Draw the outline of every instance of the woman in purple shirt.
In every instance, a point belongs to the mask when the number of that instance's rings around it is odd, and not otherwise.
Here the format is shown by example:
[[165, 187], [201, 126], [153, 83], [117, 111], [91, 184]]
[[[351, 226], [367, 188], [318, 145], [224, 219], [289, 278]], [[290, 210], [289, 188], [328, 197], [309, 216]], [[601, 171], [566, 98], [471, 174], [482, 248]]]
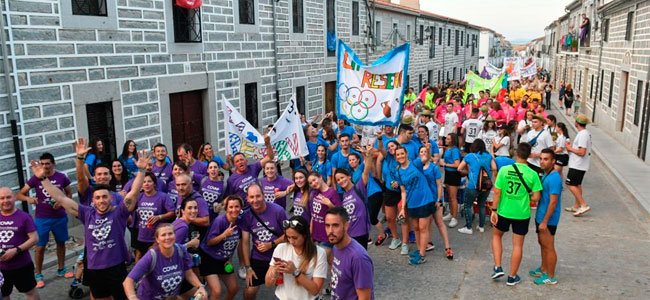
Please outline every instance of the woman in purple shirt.
[[146, 172], [142, 187], [143, 193], [139, 194], [136, 205], [134, 222], [138, 229], [138, 236], [136, 246], [136, 262], [141, 258], [152, 245], [154, 241], [154, 229], [157, 223], [164, 221], [171, 220], [175, 217], [175, 207], [167, 195], [167, 194], [157, 191], [156, 186], [156, 177], [152, 172]]
[[309, 203], [311, 219], [310, 226], [313, 239], [325, 248], [328, 257], [328, 261], [331, 261], [332, 245], [328, 241], [327, 235], [325, 231], [325, 218], [326, 212], [329, 208], [342, 205], [341, 203], [339, 195], [335, 189], [327, 185], [320, 173], [316, 172], [311, 172], [308, 177], [308, 181], [311, 189]]
[[291, 209], [291, 215], [296, 216], [301, 216], [310, 222], [309, 199], [310, 190], [309, 186], [307, 182], [307, 172], [303, 169], [299, 169], [294, 172], [293, 179], [294, 179], [293, 196], [293, 205]]
[[264, 166], [264, 172], [266, 176], [260, 180], [260, 184], [261, 184], [265, 201], [277, 204], [286, 210], [286, 197], [292, 190], [293, 181], [279, 175], [276, 164], [270, 160]]
[[130, 177], [127, 171], [126, 167], [122, 161], [118, 159], [114, 159], [111, 164], [110, 174], [111, 174], [110, 186], [115, 192], [120, 193], [129, 181]]
[[[176, 238], [174, 228], [170, 223], [162, 223], [156, 229], [155, 234], [155, 238], [157, 246], [148, 251], [129, 273], [123, 284], [125, 292], [129, 300], [138, 299], [152, 299], [161, 300], [181, 294], [181, 284], [185, 281], [194, 287], [183, 293], [183, 298], [188, 298], [194, 295], [194, 299], [206, 299], [207, 294], [198, 278], [192, 270], [192, 258], [185, 248], [175, 243]], [[136, 295], [135, 282], [139, 282], [138, 290]]]
[[213, 221], [218, 215], [221, 209], [221, 205], [220, 204], [223, 198], [225, 184], [223, 180], [224, 176], [220, 169], [218, 163], [214, 161], [210, 161], [208, 164], [208, 177], [204, 177], [201, 181], [201, 187], [200, 192], [207, 204], [209, 212], [210, 221]]
[[197, 248], [199, 245], [199, 235], [194, 236], [190, 235], [189, 226], [192, 222], [197, 216], [198, 212], [198, 205], [196, 200], [191, 198], [186, 198], [181, 204], [179, 211], [179, 217], [171, 224], [174, 226], [176, 238], [176, 243], [183, 245], [187, 248]]

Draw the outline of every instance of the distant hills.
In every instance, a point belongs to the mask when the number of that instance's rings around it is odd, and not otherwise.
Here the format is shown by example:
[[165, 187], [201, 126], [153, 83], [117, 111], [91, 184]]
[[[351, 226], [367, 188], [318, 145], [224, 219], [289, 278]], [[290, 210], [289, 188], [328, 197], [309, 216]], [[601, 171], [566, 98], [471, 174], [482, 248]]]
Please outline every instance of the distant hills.
[[509, 42], [512, 44], [524, 44], [528, 43], [533, 39], [525, 38], [518, 38], [514, 39], [509, 39]]

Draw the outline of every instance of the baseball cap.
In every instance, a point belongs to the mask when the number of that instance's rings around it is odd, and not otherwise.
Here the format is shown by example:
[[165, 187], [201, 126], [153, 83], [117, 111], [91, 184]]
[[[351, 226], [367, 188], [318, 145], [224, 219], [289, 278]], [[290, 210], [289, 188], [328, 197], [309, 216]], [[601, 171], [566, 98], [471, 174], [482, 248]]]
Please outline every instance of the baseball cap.
[[580, 114], [575, 117], [575, 120], [578, 124], [585, 125], [589, 124], [590, 122], [589, 118], [587, 116], [583, 114]]
[[432, 116], [432, 114], [430, 110], [426, 109], [424, 110], [420, 113], [420, 115], [425, 116]]
[[507, 125], [505, 124], [499, 124], [497, 127], [497, 129], [507, 129]]

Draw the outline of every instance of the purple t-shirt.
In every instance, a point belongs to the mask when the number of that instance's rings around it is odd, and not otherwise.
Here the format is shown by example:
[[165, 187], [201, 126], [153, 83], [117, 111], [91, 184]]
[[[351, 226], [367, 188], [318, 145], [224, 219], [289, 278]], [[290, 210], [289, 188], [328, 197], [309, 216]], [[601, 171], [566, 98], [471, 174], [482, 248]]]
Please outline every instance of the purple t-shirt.
[[154, 234], [157, 223], [150, 227], [147, 227], [147, 221], [151, 216], [164, 214], [170, 211], [174, 211], [175, 207], [167, 195], [167, 194], [155, 191], [157, 192], [151, 196], [148, 196], [144, 193], [140, 193], [137, 200], [135, 214], [135, 223], [138, 227], [138, 241], [145, 242], [155, 242]]
[[222, 261], [230, 260], [236, 250], [241, 238], [241, 222], [236, 221], [236, 227], [231, 235], [230, 235], [217, 244], [212, 246], [207, 245], [208, 241], [222, 234], [230, 225], [230, 223], [225, 215], [218, 216], [211, 225], [210, 229], [207, 234], [205, 239], [201, 242], [200, 248], [207, 254], [213, 258]]
[[[6, 216], [0, 214], [0, 249], [8, 250], [19, 246], [29, 239], [28, 234], [36, 231], [36, 226], [30, 214], [17, 209], [13, 214]], [[24, 267], [32, 262], [32, 261], [29, 251], [24, 251], [14, 256], [15, 257], [8, 261], [0, 262], [0, 270], [12, 270]]]
[[[88, 186], [86, 190], [83, 195], [79, 194], [79, 204], [94, 207], [94, 205], [92, 201], [94, 190], [93, 186]], [[113, 198], [111, 205], [118, 206], [119, 204], [120, 203], [124, 201], [124, 197], [120, 194], [116, 192], [110, 190], [110, 194], [114, 197]]]
[[332, 264], [330, 285], [331, 289], [331, 300], [337, 300], [342, 299], [346, 300], [351, 299], [358, 299], [355, 289], [371, 289], [371, 299], [374, 299], [373, 285], [374, 271], [373, 263], [367, 251], [355, 240], [351, 239], [350, 243], [344, 248], [340, 249], [335, 246], [333, 248], [333, 260]]
[[[167, 185], [162, 179], [158, 178], [157, 177], [156, 184], [156, 190], [160, 192], [167, 193]], [[126, 183], [122, 189], [123, 190], [127, 193], [131, 191], [132, 186], [135, 179], [135, 178], [136, 177], [132, 178]]]
[[[255, 244], [259, 242], [266, 243], [274, 241], [279, 237], [268, 230], [261, 224], [253, 214], [252, 210], [248, 210], [243, 216], [241, 222], [241, 226], [242, 230], [250, 233], [253, 243]], [[259, 218], [263, 221], [269, 229], [281, 235], [283, 234], [283, 229], [282, 225], [283, 221], [288, 219], [288, 216], [285, 210], [277, 204], [267, 202], [265, 211], [260, 214], [258, 213]], [[256, 247], [253, 246], [251, 258], [254, 259], [264, 261], [271, 261], [273, 250], [271, 249], [263, 253], [259, 252]]]
[[[63, 218], [66, 214], [64, 208], [54, 209], [50, 203], [51, 197], [43, 188], [42, 184], [34, 174], [27, 182], [28, 187], [35, 189], [37, 202], [36, 206], [35, 215], [36, 218]], [[61, 172], [55, 171], [53, 175], [48, 177], [49, 181], [56, 187], [63, 191], [65, 187], [68, 187], [71, 183], [69, 178]]]
[[[343, 194], [342, 206], [346, 209], [350, 219], [348, 234], [353, 237], [357, 237], [365, 235], [370, 232], [370, 221], [369, 221], [367, 209], [363, 201], [356, 192], [354, 187]], [[367, 197], [367, 191], [365, 185], [363, 184], [363, 180], [359, 180], [355, 185], [362, 197]]]
[[309, 208], [309, 200], [305, 206], [301, 205], [302, 197], [303, 193], [300, 191], [296, 191], [294, 192], [293, 201], [293, 216], [301, 216], [307, 220], [309, 223], [311, 219]]
[[124, 262], [130, 259], [130, 257], [124, 237], [127, 221], [130, 213], [122, 201], [121, 202], [116, 206], [103, 215], [98, 213], [95, 208], [84, 205], [79, 205], [79, 213], [77, 218], [85, 225], [85, 241], [87, 264], [88, 269], [99, 270], [109, 268]]
[[207, 176], [207, 165], [200, 161], [196, 160], [195, 160], [193, 165], [189, 166], [189, 170], [196, 174], [204, 176]]
[[162, 180], [166, 183], [170, 182], [172, 178], [173, 174], [172, 176], [173, 167], [172, 165], [166, 162], [163, 166], [159, 167], [155, 161], [152, 170], [156, 177]]
[[175, 180], [172, 179], [172, 180], [168, 182], [167, 192], [168, 196], [172, 202], [175, 206], [175, 207], [179, 208], [181, 204], [181, 202], [179, 199], [178, 191], [177, 191], [175, 183]]
[[189, 227], [185, 220], [178, 218], [172, 222], [173, 227], [174, 225], [175, 233], [175, 242], [179, 244], [183, 245], [189, 241]]
[[183, 246], [175, 246], [173, 254], [171, 258], [164, 257], [160, 251], [159, 247], [155, 247], [156, 259], [155, 266], [150, 274], [152, 259], [152, 254], [149, 250], [138, 262], [127, 276], [136, 282], [140, 281], [137, 292], [138, 299], [151, 299], [162, 300], [180, 293], [181, 284], [185, 277], [185, 271], [190, 269], [193, 266], [192, 257]]
[[311, 192], [309, 203], [309, 207], [311, 208], [312, 232], [312, 236], [316, 241], [323, 242], [329, 242], [325, 231], [325, 227], [324, 220], [326, 212], [329, 207], [322, 203], [321, 198], [327, 198], [336, 206], [340, 206], [341, 204], [340, 198], [336, 190], [328, 187], [328, 190], [324, 192], [320, 192], [319, 190], [315, 190]]
[[262, 169], [260, 161], [247, 166], [247, 170], [244, 174], [240, 174], [236, 172], [232, 173], [227, 180], [227, 186], [224, 194], [229, 195], [238, 194], [244, 201], [244, 205], [243, 210], [248, 209], [250, 206], [246, 200], [247, 199], [246, 194], [248, 186], [252, 184], [257, 182], [259, 174]]
[[221, 203], [224, 190], [224, 181], [213, 181], [206, 177], [206, 178], [201, 185], [201, 189], [200, 192], [204, 199], [207, 205], [210, 217], [210, 221], [214, 220], [218, 215], [213, 208], [215, 203]]
[[276, 199], [274, 193], [276, 188], [280, 191], [285, 191], [289, 186], [294, 183], [290, 180], [281, 176], [277, 176], [274, 181], [270, 181], [265, 177], [260, 180], [260, 184], [261, 184], [265, 201], [275, 203], [282, 207], [286, 209], [286, 196], [281, 198]]

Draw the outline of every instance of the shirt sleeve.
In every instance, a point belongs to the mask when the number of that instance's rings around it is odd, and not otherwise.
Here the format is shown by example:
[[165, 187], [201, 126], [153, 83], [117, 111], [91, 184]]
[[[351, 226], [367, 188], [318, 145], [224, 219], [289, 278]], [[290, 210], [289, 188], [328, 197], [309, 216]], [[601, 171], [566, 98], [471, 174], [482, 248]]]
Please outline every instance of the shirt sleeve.
[[540, 182], [539, 176], [531, 176], [533, 181], [531, 188], [532, 191], [534, 192], [541, 191], [542, 189], [541, 180]]
[[509, 168], [505, 168], [504, 166], [497, 174], [497, 177], [494, 186], [499, 189], [502, 190], [505, 188], [505, 178], [504, 180], [505, 175]]
[[31, 215], [27, 214], [26, 213], [25, 223], [24, 221], [25, 231], [27, 233], [31, 233], [36, 231], [37, 230], [35, 224], [35, 223]]
[[577, 137], [574, 142], [574, 145], [571, 145], [575, 148], [586, 148], [587, 146], [587, 135], [579, 134], [578, 133]]
[[188, 234], [188, 227], [186, 226], [179, 226], [175, 228], [176, 242], [177, 243], [182, 244], [187, 236]]
[[138, 262], [128, 275], [128, 277], [132, 279], [136, 282], [138, 282], [149, 270], [151, 266], [152, 260], [151, 254], [148, 250]]
[[185, 247], [181, 246], [179, 251], [183, 251], [183, 258], [182, 267], [184, 271], [186, 271], [192, 268], [194, 264], [193, 265], [193, 260], [192, 255], [188, 253], [187, 249]]
[[218, 167], [222, 167], [226, 164], [225, 163], [220, 157], [215, 155], [216, 156], [213, 156], [212, 160], [216, 162], [220, 166]]
[[548, 178], [551, 180], [550, 189], [550, 191], [549, 191], [551, 195], [561, 195], [562, 191], [562, 180], [560, 176], [559, 175], [557, 176], [553, 176], [552, 178]]
[[368, 257], [361, 257], [356, 259], [352, 260], [352, 267], [354, 274], [354, 278], [353, 278], [355, 289], [363, 289], [372, 288], [373, 284], [374, 272], [372, 263]]
[[31, 188], [34, 188], [39, 185], [38, 184], [39, 182], [35, 175], [34, 175], [30, 177], [26, 184]]
[[94, 154], [90, 154], [85, 158], [87, 159], [83, 162], [87, 165], [92, 165], [95, 159], [95, 155]]
[[327, 278], [328, 268], [327, 256], [325, 251], [319, 246], [315, 246], [317, 247], [317, 262], [312, 277], [315, 278]]
[[458, 160], [460, 160], [461, 156], [460, 158], [460, 150], [458, 148], [454, 148], [454, 150], [452, 150], [452, 159], [453, 161]]
[[164, 201], [163, 205], [165, 209], [165, 212], [174, 211], [176, 210], [176, 206], [175, 205], [171, 199], [168, 194], [164, 194], [163, 201]]

